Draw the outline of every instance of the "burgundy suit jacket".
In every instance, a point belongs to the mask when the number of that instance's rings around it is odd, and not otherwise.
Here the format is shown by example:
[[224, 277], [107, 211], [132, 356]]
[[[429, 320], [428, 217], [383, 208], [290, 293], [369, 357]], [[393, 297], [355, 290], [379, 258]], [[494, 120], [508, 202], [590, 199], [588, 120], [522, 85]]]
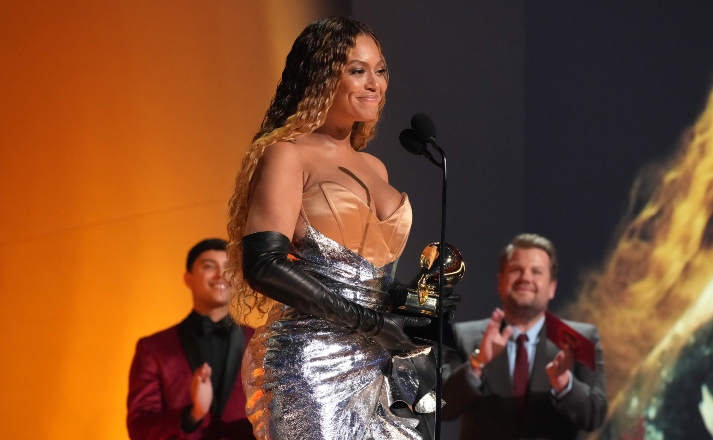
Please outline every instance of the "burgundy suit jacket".
[[211, 412], [207, 414], [196, 431], [189, 433], [183, 431], [181, 423], [183, 413], [192, 402], [190, 388], [193, 372], [202, 362], [197, 340], [188, 323], [186, 319], [175, 326], [139, 340], [130, 370], [129, 382], [127, 426], [131, 440], [147, 440], [182, 439], [188, 440], [253, 439], [251, 426], [247, 420], [245, 411], [246, 401], [240, 376], [240, 366], [244, 349], [253, 333], [251, 328], [235, 326], [232, 331], [224, 379], [224, 390], [233, 389], [218, 405], [219, 418]]

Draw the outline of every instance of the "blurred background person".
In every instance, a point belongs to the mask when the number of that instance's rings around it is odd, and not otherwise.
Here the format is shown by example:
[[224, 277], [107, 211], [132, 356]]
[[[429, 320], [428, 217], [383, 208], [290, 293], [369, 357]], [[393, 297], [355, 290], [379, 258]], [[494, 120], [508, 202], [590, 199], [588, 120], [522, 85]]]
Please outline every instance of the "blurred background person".
[[192, 295], [193, 309], [186, 319], [174, 326], [138, 341], [130, 372], [129, 382], [127, 426], [131, 440], [166, 439], [170, 438], [197, 440], [230, 439], [234, 440], [253, 439], [252, 428], [245, 415], [245, 397], [240, 376], [240, 369], [244, 348], [252, 333], [252, 329], [235, 325], [229, 315], [229, 287], [223, 275], [227, 261], [225, 240], [214, 238], [198, 242], [188, 253], [184, 280]]
[[459, 439], [544, 439], [571, 440], [584, 438], [603, 423], [607, 412], [602, 350], [597, 328], [590, 324], [566, 321], [568, 325], [593, 342], [595, 347], [596, 371], [576, 361], [569, 346], [562, 350], [546, 337], [545, 314], [549, 301], [554, 298], [557, 283], [558, 265], [556, 250], [549, 239], [535, 234], [519, 234], [501, 252], [499, 258], [498, 289], [504, 307], [494, 311], [489, 319], [459, 323], [455, 325], [458, 351], [449, 351], [446, 356], [443, 415], [445, 419], [460, 419]]

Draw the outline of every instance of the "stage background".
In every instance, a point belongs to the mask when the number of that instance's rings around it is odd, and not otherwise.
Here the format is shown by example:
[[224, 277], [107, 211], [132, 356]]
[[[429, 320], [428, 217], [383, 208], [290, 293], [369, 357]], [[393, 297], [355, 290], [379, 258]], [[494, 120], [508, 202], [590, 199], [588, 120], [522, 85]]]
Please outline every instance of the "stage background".
[[126, 439], [125, 416], [129, 366], [137, 339], [176, 323], [190, 312], [191, 298], [182, 280], [188, 248], [205, 237], [226, 236], [226, 206], [241, 157], [262, 118], [294, 38], [310, 21], [321, 16], [344, 12], [341, 2], [130, 1], [120, 2], [73, 0], [58, 2], [10, 1], [0, 3], [0, 142], [3, 148], [0, 169], [0, 287], [3, 297], [0, 320], [2, 366], [0, 410], [4, 439]]
[[[123, 439], [128, 370], [136, 339], [175, 323], [187, 314], [191, 299], [181, 280], [186, 250], [206, 236], [225, 236], [226, 205], [241, 155], [257, 128], [271, 96], [291, 42], [308, 21], [320, 16], [348, 12], [372, 26], [381, 39], [391, 75], [386, 111], [370, 151], [385, 160], [393, 185], [409, 193], [414, 209], [414, 228], [398, 272], [403, 280], [413, 275], [423, 246], [438, 239], [440, 228], [440, 171], [424, 159], [409, 155], [398, 145], [398, 134], [417, 110], [431, 114], [449, 160], [448, 239], [463, 251], [468, 273], [457, 291], [465, 298], [457, 320], [485, 318], [499, 302], [495, 292], [496, 254], [509, 237], [526, 230], [551, 237], [560, 251], [562, 274], [553, 307], [557, 312], [576, 299], [580, 276], [602, 265], [616, 239], [638, 171], [675, 153], [679, 137], [704, 108], [713, 73], [713, 5], [710, 1], [642, 2], [604, 5], [563, 1], [448, 1], [262, 2], [258, 3], [169, 1], [109, 3], [72, 0], [55, 5], [11, 0], [0, 4], [0, 207], [0, 289], [5, 304], [0, 313], [0, 348], [4, 368], [0, 406], [5, 437], [16, 439]], [[456, 425], [445, 424], [443, 438], [452, 438]]]
[[[675, 154], [681, 136], [703, 110], [713, 78], [713, 26], [713, 5], [710, 1], [599, 3], [556, 1], [533, 1], [427, 2], [394, 1], [386, 3], [373, 0], [352, 2], [353, 13], [371, 25], [382, 40], [392, 78], [385, 114], [372, 148], [387, 163], [393, 183], [409, 192], [414, 210], [413, 232], [399, 266], [400, 277], [410, 279], [426, 242], [438, 240], [440, 229], [440, 171], [423, 158], [405, 155], [394, 142], [415, 111], [429, 113], [437, 126], [439, 143], [447, 151], [449, 162], [448, 220], [447, 239], [461, 249], [466, 262], [466, 275], [457, 290], [464, 298], [455, 320], [484, 319], [500, 302], [496, 292], [496, 255], [509, 238], [524, 231], [541, 233], [554, 241], [560, 256], [560, 278], [552, 309], [559, 312], [576, 300], [580, 282], [591, 271], [600, 269], [617, 240], [619, 226], [628, 215], [629, 194], [639, 173]], [[608, 333], [603, 346], [621, 341], [635, 344], [640, 335], [632, 323], [618, 321], [619, 326]], [[640, 311], [655, 322], [657, 303], [639, 304]], [[455, 438], [456, 423], [445, 423], [442, 438]], [[610, 388], [607, 393], [613, 398], [619, 390]]]

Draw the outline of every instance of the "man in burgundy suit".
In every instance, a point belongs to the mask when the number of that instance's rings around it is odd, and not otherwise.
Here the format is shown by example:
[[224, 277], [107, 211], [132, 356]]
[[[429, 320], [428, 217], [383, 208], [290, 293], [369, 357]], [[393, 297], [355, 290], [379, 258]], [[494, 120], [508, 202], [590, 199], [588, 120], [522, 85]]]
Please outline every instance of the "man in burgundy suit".
[[139, 340], [131, 367], [129, 381], [127, 425], [131, 440], [178, 439], [195, 440], [232, 439], [254, 439], [251, 426], [245, 415], [245, 397], [240, 376], [240, 366], [244, 348], [253, 331], [234, 324], [229, 315], [229, 290], [223, 275], [227, 260], [225, 249], [227, 243], [221, 239], [206, 239], [195, 245], [188, 254], [184, 279], [193, 296], [193, 309], [186, 319], [175, 326]]

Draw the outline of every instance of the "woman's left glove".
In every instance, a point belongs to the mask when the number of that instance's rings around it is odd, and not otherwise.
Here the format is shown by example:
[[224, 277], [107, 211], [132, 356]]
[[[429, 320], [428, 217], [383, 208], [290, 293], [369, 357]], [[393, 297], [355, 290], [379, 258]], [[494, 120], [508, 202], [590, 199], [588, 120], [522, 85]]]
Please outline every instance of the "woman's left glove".
[[418, 348], [404, 332], [403, 328], [426, 326], [431, 322], [428, 317], [411, 317], [369, 309], [332, 291], [287, 258], [290, 242], [289, 238], [278, 232], [266, 231], [249, 234], [242, 238], [243, 254], [242, 263], [243, 277], [252, 288], [273, 299], [301, 311], [357, 331], [376, 340], [384, 349], [399, 350], [412, 350]]

